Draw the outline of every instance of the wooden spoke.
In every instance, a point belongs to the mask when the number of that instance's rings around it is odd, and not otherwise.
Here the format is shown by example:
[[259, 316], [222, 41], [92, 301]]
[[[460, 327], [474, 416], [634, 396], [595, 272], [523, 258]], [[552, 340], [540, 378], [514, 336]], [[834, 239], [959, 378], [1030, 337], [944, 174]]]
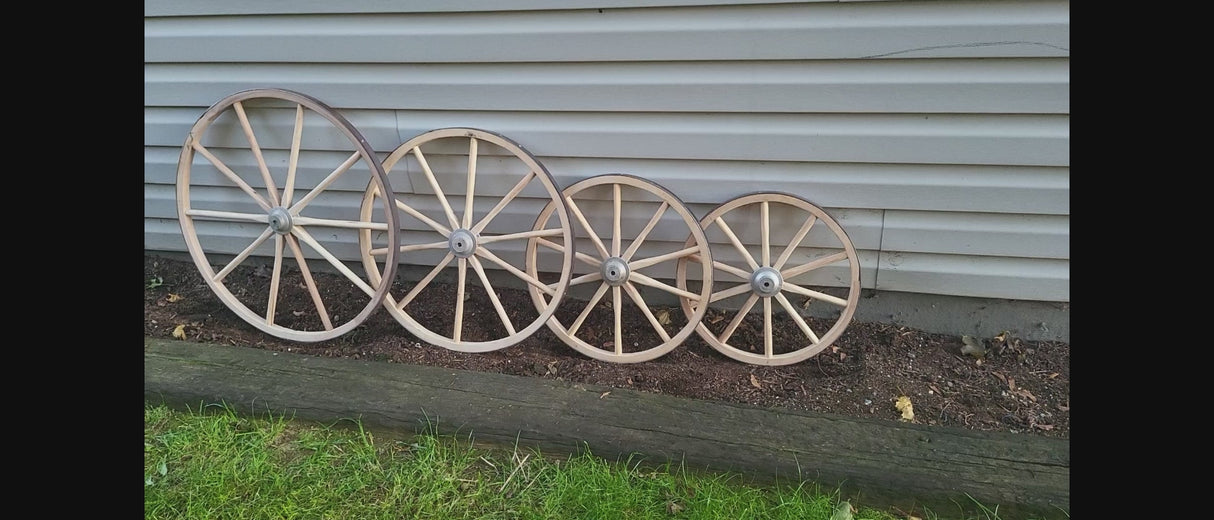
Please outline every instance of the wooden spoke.
[[467, 177], [467, 184], [465, 196], [465, 208], [461, 227], [466, 229], [471, 227], [473, 214], [475, 186], [475, 181], [478, 149], [477, 138], [471, 137], [469, 145], [468, 172]]
[[490, 299], [502, 322], [509, 334], [513, 335], [517, 333], [508, 314], [500, 302], [479, 261], [474, 257], [468, 257], [468, 259], [482, 283]]
[[735, 248], [747, 262], [753, 270], [760, 267], [757, 262], [747, 249], [724, 220], [718, 217], [714, 222], [726, 235]]
[[420, 146], [417, 146], [412, 149], [412, 153], [418, 161], [424, 174], [435, 193], [435, 195], [442, 207], [452, 229], [459, 228], [459, 221], [456, 217], [450, 204], [439, 184], [421, 150]]
[[[720, 270], [744, 280], [749, 280], [749, 279], [753, 273], [730, 265], [720, 261], [713, 261], [713, 268]], [[689, 260], [700, 264], [703, 261], [696, 255], [688, 255]]]
[[[583, 253], [577, 252], [575, 254], [575, 258], [591, 266], [597, 267], [602, 264], [602, 260]], [[536, 239], [537, 243], [551, 249], [562, 252], [566, 251], [566, 247], [544, 239]]]
[[479, 233], [483, 231], [497, 214], [505, 208], [538, 174], [534, 171], [530, 171], [523, 177], [516, 184], [471, 230], [475, 233]]
[[622, 315], [622, 306], [621, 289], [619, 286], [612, 287], [614, 322], [614, 340], [613, 342], [614, 352], [617, 356], [623, 354]]
[[670, 341], [670, 336], [657, 318], [652, 313], [642, 296], [631, 283], [627, 283], [623, 285], [625, 291], [638, 307], [654, 328], [663, 341]]
[[605, 294], [609, 287], [606, 283], [602, 283], [588, 302], [584, 309], [570, 326], [566, 333], [570, 336], [575, 336], [578, 330], [588, 316]]
[[634, 271], [629, 274], [629, 279], [634, 282], [656, 288], [689, 300], [693, 302], [701, 301], [702, 296], [664, 283], [642, 274]]
[[[463, 352], [486, 352], [514, 345], [532, 334], [552, 316], [568, 287], [574, 259], [573, 243], [573, 229], [559, 189], [549, 173], [536, 158], [516, 143], [494, 133], [472, 128], [444, 128], [423, 133], [401, 144], [384, 159], [382, 165], [389, 178], [400, 176], [407, 178], [408, 172], [392, 171], [402, 158], [413, 157], [442, 207], [448, 223], [435, 222], [399, 199], [395, 203], [397, 208], [435, 230], [449, 241], [409, 245], [397, 248], [400, 253], [426, 249], [448, 250], [447, 256], [397, 302], [391, 294], [386, 298], [386, 310], [413, 335], [432, 345]], [[473, 332], [471, 320], [461, 314], [468, 304], [462, 302], [457, 312], [458, 326], [449, 330], [450, 322], [439, 323], [422, 314], [414, 314], [409, 304], [432, 281], [458, 256], [457, 279], [466, 280], [469, 265], [486, 293], [461, 288], [461, 294], [470, 300], [487, 298], [502, 322], [505, 335], [486, 338], [483, 331]], [[559, 221], [542, 229], [504, 230], [491, 235], [481, 235], [494, 219], [527, 188], [537, 183], [556, 207], [551, 214]], [[537, 246], [536, 240], [545, 240], [560, 250], [553, 256], [561, 256], [559, 281], [549, 284], [539, 274], [508, 261], [489, 249], [494, 243], [525, 240], [529, 249]], [[511, 317], [493, 287], [502, 283], [496, 276], [513, 276], [524, 282], [524, 286], [552, 302], [538, 308], [534, 318]], [[467, 172], [460, 171], [466, 192], [463, 196], [461, 212], [457, 215], [437, 178], [445, 169], [437, 158], [432, 166], [422, 148], [435, 157], [438, 149], [445, 155], [467, 153]], [[494, 162], [515, 160], [520, 166], [506, 168], [513, 187], [493, 203], [498, 193], [488, 195], [477, 191], [496, 185], [502, 179], [499, 168], [479, 168], [480, 157], [492, 152]], [[372, 265], [385, 247], [370, 243], [373, 234], [363, 231], [359, 236], [364, 265]], [[376, 198], [369, 186], [363, 198], [364, 206]], [[477, 206], [494, 205], [477, 221]], [[488, 261], [502, 270], [486, 270]], [[362, 221], [371, 220], [365, 208]], [[470, 241], [450, 239], [466, 237]]]
[[718, 292], [712, 293], [708, 303], [712, 303], [720, 300], [752, 291], [751, 283], [747, 282]]
[[844, 252], [838, 253], [818, 258], [810, 262], [794, 267], [782, 270], [780, 275], [787, 280], [810, 271], [845, 260], [849, 259], [848, 253]]
[[621, 186], [618, 184], [613, 184], [613, 220], [612, 241], [611, 256], [620, 256], [621, 252]]
[[782, 290], [810, 297], [816, 300], [824, 301], [844, 308], [850, 304], [847, 300], [817, 291], [815, 291], [786, 282], [783, 283]]
[[577, 205], [567, 196], [565, 200], [570, 212], [582, 225], [586, 230], [590, 238], [599, 252], [603, 259], [609, 258], [611, 255], [604, 244]]
[[[568, 284], [570, 286], [578, 285], [594, 281], [598, 281], [602, 279], [601, 273], [597, 272], [591, 272], [571, 279]], [[557, 285], [556, 283], [545, 286], [550, 290], [554, 290]]]
[[636, 252], [652, 230], [658, 223], [663, 215], [669, 207], [669, 203], [663, 200], [654, 214], [639, 234], [634, 238], [629, 247], [623, 254], [622, 257], [625, 261], [630, 261], [632, 257]]
[[727, 325], [723, 332], [718, 336], [718, 340], [722, 343], [727, 343], [729, 339], [759, 299], [757, 295], [752, 293], [747, 299], [731, 321]]
[[810, 339], [813, 344], [820, 343], [820, 338], [815, 334], [796, 309], [783, 294], [778, 293], [774, 296], [780, 304], [794, 321], [806, 336]]
[[776, 270], [782, 269], [784, 265], [807, 234], [815, 223], [817, 218], [814, 214], [810, 214], [799, 230], [797, 232], [772, 266]]
[[420, 280], [414, 286], [394, 307], [398, 310], [403, 310], [439, 273], [444, 268], [455, 258], [454, 253], [448, 253], [427, 275]]
[[763, 316], [764, 356], [770, 359], [773, 355], [773, 342], [772, 319], [771, 298], [763, 298]]
[[536, 237], [560, 236], [564, 231], [561, 229], [542, 229], [537, 230], [498, 235], [480, 236], [477, 242], [481, 245], [504, 241]]
[[267, 223], [269, 219], [268, 215], [264, 213], [258, 214], [242, 213], [222, 211], [190, 209], [185, 212], [188, 216], [196, 219], [237, 221], [263, 223]]
[[273, 326], [276, 309], [278, 294], [281, 277], [283, 256], [284, 240], [282, 235], [275, 234], [275, 250], [271, 281], [267, 304], [266, 319], [267, 324]]
[[196, 140], [193, 144], [193, 149], [204, 156], [210, 162], [227, 178], [234, 183], [243, 191], [251, 197], [259, 206], [268, 211], [273, 207], [270, 202], [259, 194], [246, 182], [237, 174], [198, 142]]
[[254, 241], [238, 254], [220, 271], [211, 278], [211, 283], [222, 283], [225, 277], [248, 258], [254, 250], [268, 239], [273, 232], [270, 228], [266, 228]]
[[287, 242], [291, 249], [300, 269], [308, 291], [318, 314], [323, 323], [325, 330], [333, 330], [333, 325], [318, 290], [314, 278], [311, 273], [306, 260], [295, 236], [286, 236]]
[[[562, 197], [572, 216], [584, 228], [601, 259], [575, 252], [574, 258], [596, 268], [593, 272], [577, 276], [567, 284], [574, 285], [603, 280], [586, 306], [567, 326], [564, 316], [554, 316], [548, 322], [549, 328], [566, 344], [589, 357], [617, 363], [633, 363], [651, 360], [669, 352], [693, 333], [707, 309], [707, 305], [698, 305], [709, 297], [712, 277], [711, 254], [702, 226], [680, 199], [666, 189], [640, 177], [618, 174], [608, 174], [588, 178], [567, 187], [562, 191]], [[682, 261], [693, 254], [703, 257], [710, 264], [701, 266], [700, 278], [706, 281], [698, 292], [674, 286], [637, 271], [667, 261]], [[692, 311], [686, 324], [672, 332], [662, 325], [647, 304], [643, 289], [662, 291], [697, 304], [701, 309]], [[587, 206], [579, 202], [595, 186], [611, 186], [611, 242], [609, 247], [591, 226], [582, 209]], [[612, 291], [613, 337], [610, 348], [601, 339], [591, 342], [577, 335], [587, 317], [605, 295], [609, 287]], [[688, 236], [687, 243], [675, 251], [631, 261], [651, 232], [656, 236]], [[568, 247], [539, 236], [529, 238], [526, 254], [528, 273], [536, 274], [540, 249], [569, 253], [574, 243], [566, 240]], [[625, 312], [633, 312], [633, 307], [624, 305], [625, 293], [654, 329], [654, 335], [644, 331], [624, 330]], [[655, 196], [661, 203], [638, 234], [630, 238], [624, 224], [623, 215], [647, 214]], [[608, 260], [623, 263], [620, 278], [605, 280], [600, 268]], [[552, 300], [533, 285], [529, 290], [537, 309], [547, 308]], [[551, 203], [540, 212], [532, 229], [544, 229], [556, 206]], [[678, 222], [661, 218], [671, 209], [680, 217]], [[630, 241], [627, 250], [623, 248], [625, 238]], [[654, 234], [659, 225], [663, 230]]]
[[328, 227], [352, 229], [358, 229], [377, 230], [384, 231], [388, 230], [388, 226], [384, 223], [366, 222], [354, 220], [344, 220], [316, 218], [300, 216], [292, 217], [293, 224], [297, 226], [314, 227]]
[[353, 165], [367, 158], [362, 154], [356, 152], [323, 179], [317, 186], [308, 191], [303, 198], [296, 202], [290, 207], [291, 213], [296, 215], [301, 214], [302, 210], [310, 204], [318, 195], [322, 193], [334, 182], [348, 172]]
[[376, 291], [357, 275], [350, 270], [343, 262], [338, 259], [326, 248], [318, 241], [314, 238], [302, 227], [296, 227], [292, 229], [291, 234], [297, 237], [311, 247], [325, 259], [335, 268], [344, 275], [357, 287], [370, 296], [374, 295]]
[[[841, 336], [854, 314], [860, 295], [860, 267], [856, 250], [838, 222], [822, 209], [806, 200], [790, 194], [775, 192], [758, 192], [727, 200], [699, 220], [705, 228], [717, 224], [731, 244], [751, 266], [752, 272], [715, 261], [712, 267], [746, 281], [715, 289], [707, 301], [709, 305], [733, 296], [749, 294], [743, 308], [726, 327], [724, 334], [714, 334], [702, 323], [696, 330], [713, 348], [730, 357], [748, 363], [762, 365], [785, 365], [803, 361], [818, 354]], [[763, 297], [763, 334], [764, 348], [762, 354], [750, 350], [750, 345], [734, 345], [729, 343], [731, 335], [759, 299]], [[826, 228], [823, 233], [834, 234], [833, 250], [824, 256], [790, 267], [786, 265], [799, 247], [811, 247], [816, 250], [832, 248], [818, 244], [805, 244], [810, 230], [820, 224]], [[815, 287], [811, 288], [791, 281], [797, 276], [826, 267], [849, 271], [845, 279], [834, 272], [817, 278], [832, 281], [847, 292], [845, 297], [834, 296]], [[806, 318], [784, 293], [803, 295], [829, 303], [842, 311], [830, 318]], [[758, 224], [759, 237], [740, 237], [725, 223], [727, 218], [750, 218], [749, 225]], [[772, 260], [772, 243], [782, 243], [784, 235], [779, 225], [773, 226], [772, 219], [801, 223], [778, 255]], [[777, 327], [796, 327], [805, 340], [797, 344], [776, 344]], [[751, 285], [751, 278], [761, 275], [778, 279], [778, 291], [761, 294]], [[676, 282], [682, 289], [687, 282], [686, 265], [705, 262], [691, 254], [678, 260]], [[772, 307], [777, 303], [789, 314], [790, 320], [774, 321]], [[707, 306], [681, 301], [684, 312], [698, 311]], [[756, 260], [745, 247], [749, 244], [761, 247], [760, 259]]]
[[428, 225], [433, 229], [445, 237], [449, 237], [452, 230], [433, 220], [410, 206], [399, 200], [395, 200], [396, 207], [398, 208], [422, 222]]
[[462, 330], [463, 309], [465, 297], [465, 286], [467, 259], [459, 257], [457, 271], [457, 287], [454, 318], [453, 334], [452, 339], [457, 342], [461, 340]]
[[534, 277], [503, 260], [486, 248], [478, 247], [475, 254], [498, 265], [523, 281], [551, 296], [555, 296], [555, 289], [550, 287]]
[[[378, 157], [361, 134], [343, 116], [315, 98], [283, 89], [253, 89], [232, 93], [207, 109], [191, 127], [180, 149], [176, 180], [177, 215], [186, 247], [208, 286], [233, 313], [262, 331], [289, 341], [316, 342], [332, 339], [352, 330], [381, 307], [389, 288], [377, 281], [396, 277], [398, 237], [397, 213], [384, 198], [367, 202], [366, 214], [381, 213], [375, 223], [360, 216], [362, 209], [326, 204], [322, 215], [308, 207], [339, 178], [355, 179], [380, 194], [393, 192]], [[330, 233], [308, 234], [307, 227], [350, 229], [370, 237], [374, 230], [386, 251], [366, 271], [365, 278], [348, 270], [336, 273], [312, 268], [312, 261], [340, 265], [359, 258], [336, 258], [333, 252], [341, 249], [329, 242]], [[305, 163], [325, 154], [304, 154], [302, 134], [306, 117], [318, 116], [327, 124], [308, 127], [320, 143], [347, 143], [350, 156], [318, 183], [300, 178], [300, 168], [320, 168], [326, 165]], [[257, 296], [228, 286], [241, 269], [268, 268], [270, 275]], [[332, 282], [344, 286], [348, 278], [359, 290], [338, 315], [329, 312], [337, 307], [324, 300]], [[215, 154], [221, 150], [238, 155], [251, 152], [257, 166], [238, 173]], [[265, 150], [289, 149], [284, 177], [275, 178]], [[230, 260], [222, 259], [233, 251], [228, 241], [250, 228], [258, 235]], [[222, 201], [231, 200], [237, 192], [250, 197], [258, 209], [248, 210], [244, 200], [233, 207], [221, 207]], [[217, 232], [196, 222], [221, 221], [237, 224]], [[302, 306], [285, 296], [296, 290], [307, 291]], [[319, 257], [306, 258], [301, 241], [319, 253]], [[226, 182], [208, 182], [217, 175]], [[291, 126], [289, 135], [276, 131]], [[290, 258], [299, 266], [290, 269]], [[272, 235], [273, 246], [265, 246]], [[279, 110], [284, 104], [293, 110]]]
[[276, 187], [252, 128], [250, 124], [241, 102], [236, 102], [233, 106], [238, 117], [243, 130], [256, 160], [266, 186], [271, 203], [275, 206], [280, 205]]
[[299, 155], [302, 137], [304, 109], [303, 105], [297, 105], [296, 116], [288, 165], [288, 169], [283, 191], [283, 197], [280, 204], [285, 207], [290, 207], [293, 197], [296, 179]]
[[695, 254], [699, 251], [699, 247], [690, 247], [679, 250], [663, 254], [634, 261], [629, 263], [629, 267], [634, 270], [652, 266], [664, 262], [677, 259], [686, 256]]

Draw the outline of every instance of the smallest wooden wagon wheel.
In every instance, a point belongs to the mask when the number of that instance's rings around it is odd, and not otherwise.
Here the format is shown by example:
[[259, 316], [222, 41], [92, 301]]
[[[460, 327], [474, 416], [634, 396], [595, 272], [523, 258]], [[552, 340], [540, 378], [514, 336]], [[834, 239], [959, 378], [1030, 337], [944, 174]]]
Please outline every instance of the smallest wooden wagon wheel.
[[[587, 178], [562, 190], [565, 204], [580, 225], [580, 232], [573, 233], [577, 242], [573, 247], [542, 237], [531, 237], [526, 252], [528, 273], [538, 278], [541, 251], [566, 251], [574, 248], [581, 274], [569, 281], [570, 286], [597, 284], [597, 290], [584, 301], [565, 300], [560, 311], [547, 321], [549, 329], [568, 345], [591, 358], [617, 363], [633, 363], [651, 360], [668, 353], [692, 333], [708, 306], [700, 305], [684, 316], [671, 312], [679, 298], [696, 302], [707, 301], [711, 287], [712, 269], [704, 263], [698, 275], [709, 282], [697, 293], [674, 287], [659, 278], [673, 278], [675, 261], [693, 255], [711, 260], [711, 251], [697, 220], [678, 197], [664, 188], [639, 177], [621, 174], [608, 174]], [[538, 309], [551, 308], [551, 299], [535, 287], [529, 287], [532, 299]], [[550, 204], [539, 213], [534, 229], [545, 229], [556, 207]], [[586, 325], [593, 314], [603, 319], [599, 323], [611, 323], [610, 328]], [[631, 319], [632, 326], [625, 325], [626, 309], [628, 317], [643, 316], [645, 320]], [[669, 308], [663, 309], [654, 304], [669, 299]], [[610, 291], [610, 305], [600, 305]], [[582, 253], [583, 249], [591, 250], [594, 254]]]
[[[329, 340], [355, 328], [380, 307], [388, 286], [370, 283], [339, 259], [356, 254], [358, 230], [384, 232], [397, 229], [397, 215], [389, 203], [378, 206], [378, 222], [364, 222], [357, 207], [349, 204], [349, 192], [373, 184], [384, 192], [392, 191], [377, 156], [359, 132], [342, 116], [313, 97], [282, 89], [257, 89], [234, 93], [209, 108], [192, 127], [181, 150], [176, 181], [178, 220], [190, 255], [209, 287], [233, 312], [262, 331], [284, 339], [306, 342]], [[392, 279], [395, 275], [396, 233], [389, 233], [392, 254], [375, 279]]]
[[[704, 340], [723, 354], [744, 362], [761, 365], [787, 365], [810, 358], [831, 345], [848, 326], [857, 306], [860, 293], [860, 266], [855, 248], [841, 226], [821, 208], [798, 196], [773, 192], [761, 192], [738, 197], [721, 204], [699, 221], [710, 240], [717, 244], [727, 243], [711, 262], [718, 276], [708, 302], [723, 307], [722, 301], [742, 300], [728, 312], [713, 313], [702, 321], [696, 330]], [[678, 287], [686, 287], [688, 266], [701, 264], [701, 258], [690, 256], [679, 260], [677, 275]], [[749, 233], [758, 233], [759, 254], [755, 255], [741, 239]], [[696, 302], [684, 299], [681, 306], [688, 315], [702, 311]], [[743, 327], [749, 329], [748, 338], [762, 338], [742, 344], [736, 333]], [[750, 312], [759, 301], [762, 305], [762, 314]]]

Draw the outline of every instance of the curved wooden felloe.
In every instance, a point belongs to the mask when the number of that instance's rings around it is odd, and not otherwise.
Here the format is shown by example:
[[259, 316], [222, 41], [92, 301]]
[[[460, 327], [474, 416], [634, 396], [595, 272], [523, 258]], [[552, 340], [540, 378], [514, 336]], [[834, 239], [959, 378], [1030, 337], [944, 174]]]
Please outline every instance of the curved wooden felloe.
[[[576, 257], [587, 272], [572, 279], [570, 285], [598, 283], [594, 296], [571, 308], [563, 321], [559, 314], [548, 320], [548, 327], [564, 342], [585, 355], [601, 360], [620, 363], [633, 363], [651, 360], [668, 353], [690, 335], [706, 311], [707, 306], [698, 306], [686, 314], [686, 322], [671, 321], [668, 313], [654, 312], [650, 302], [678, 297], [697, 302], [708, 300], [713, 271], [704, 263], [701, 275], [708, 282], [699, 294], [669, 285], [641, 271], [646, 268], [696, 255], [711, 260], [711, 251], [698, 221], [677, 196], [652, 182], [631, 175], [608, 174], [587, 178], [568, 187], [562, 192], [566, 204], [581, 226], [581, 233], [574, 233], [578, 240], [592, 243], [596, 254], [577, 253]], [[529, 239], [526, 253], [528, 274], [537, 277], [540, 247], [554, 251], [568, 251], [570, 242], [557, 243], [542, 236]], [[592, 331], [582, 326], [609, 291], [614, 328], [609, 331]], [[678, 233], [678, 237], [687, 236], [686, 246], [668, 251], [657, 251], [650, 247], [642, 248], [658, 228], [660, 234]], [[595, 202], [611, 201], [611, 230], [593, 228], [587, 216], [587, 208]], [[629, 311], [642, 313], [652, 328], [627, 329], [622, 325], [625, 306]], [[625, 214], [649, 220], [638, 233], [625, 235], [621, 224]], [[538, 309], [552, 308], [552, 300], [534, 285], [529, 292]], [[551, 203], [540, 212], [533, 229], [545, 229], [557, 206]], [[674, 212], [678, 222], [663, 222], [666, 212]], [[629, 239], [626, 249], [623, 239], [626, 235]]]
[[[329, 340], [355, 328], [379, 307], [388, 290], [377, 281], [395, 277], [395, 254], [390, 255], [370, 283], [343, 263], [334, 250], [354, 244], [356, 231], [396, 229], [396, 213], [385, 203], [368, 211], [378, 215], [378, 222], [360, 218], [356, 208], [343, 215], [341, 205], [328, 203], [331, 188], [339, 179], [389, 192], [391, 188], [375, 153], [355, 127], [329, 107], [312, 97], [281, 89], [253, 89], [232, 94], [209, 108], [191, 128], [180, 153], [176, 184], [178, 219], [189, 253], [211, 289], [235, 314], [263, 331], [285, 339], [304, 342]], [[348, 143], [348, 148], [334, 157], [331, 171], [321, 179], [301, 172], [299, 159], [304, 136], [326, 143]], [[257, 294], [235, 293], [226, 286], [230, 276], [262, 277], [264, 282]], [[304, 308], [286, 308], [288, 292], [306, 291]], [[204, 245], [198, 229], [202, 225], [213, 230]], [[239, 188], [245, 196], [231, 197], [231, 187]], [[319, 276], [320, 270], [341, 274], [335, 277]], [[308, 165], [323, 163], [319, 154]], [[231, 239], [246, 230], [249, 237]], [[272, 267], [266, 269], [265, 258], [272, 258]], [[395, 236], [389, 239], [395, 252]]]
[[[696, 330], [705, 341], [725, 355], [744, 362], [761, 365], [784, 365], [800, 362], [817, 354], [833, 343], [849, 324], [857, 306], [860, 292], [860, 267], [856, 251], [842, 227], [822, 209], [800, 197], [786, 193], [762, 192], [741, 196], [723, 203], [701, 219], [700, 224], [710, 237], [730, 244], [740, 260], [729, 262], [719, 253], [712, 262], [714, 270], [726, 276], [716, 278], [709, 304], [735, 297], [743, 300], [731, 320], [717, 319], [714, 330], [703, 320]], [[763, 345], [739, 345], [730, 343], [730, 337], [744, 324], [762, 330]], [[758, 222], [760, 249], [758, 257], [751, 253], [729, 221], [740, 228]], [[685, 288], [689, 265], [702, 265], [701, 259], [691, 256], [678, 261], [676, 280], [679, 288]], [[799, 331], [800, 343], [795, 345], [776, 345], [774, 338], [777, 327]], [[796, 231], [781, 244], [773, 244], [773, 229]], [[695, 302], [683, 299], [680, 304], [687, 315], [703, 311]], [[846, 276], [814, 276], [846, 263]], [[773, 223], [771, 213], [778, 210], [785, 214], [786, 221]], [[800, 248], [811, 248], [813, 257], [796, 254]], [[810, 233], [816, 226], [827, 230], [810, 238]], [[760, 301], [762, 305], [762, 315], [750, 312]], [[777, 257], [772, 254], [777, 245], [782, 246]]]
[[[414, 284], [396, 284], [383, 301], [389, 313], [411, 333], [429, 343], [460, 352], [486, 352], [511, 346], [529, 337], [554, 313], [568, 286], [575, 251], [566, 250], [557, 268], [560, 278], [554, 282], [544, 281], [507, 260], [512, 244], [521, 255], [523, 240], [539, 236], [569, 243], [573, 233], [560, 191], [545, 167], [520, 145], [500, 135], [473, 128], [447, 128], [428, 131], [400, 145], [382, 163], [387, 176], [404, 177], [402, 185], [410, 185], [407, 169], [422, 177], [432, 194], [392, 194], [394, 206], [407, 216], [401, 220], [419, 229], [399, 230], [420, 239], [400, 241], [399, 249], [390, 251], [370, 230], [361, 231], [359, 241], [365, 267], [372, 272], [396, 251], [406, 255], [426, 251], [442, 257], [427, 274]], [[541, 229], [505, 229], [499, 224], [490, 231], [490, 223], [525, 191], [538, 191], [546, 196], [558, 217], [553, 227]], [[550, 306], [538, 309], [536, 316], [513, 317], [499, 298], [486, 267], [497, 267], [517, 284], [541, 288], [552, 298]], [[450, 323], [423, 323], [410, 305], [435, 286], [430, 284], [454, 262], [456, 271], [454, 302]], [[497, 314], [475, 318], [500, 330], [498, 337], [471, 339], [465, 336], [465, 299], [486, 296]], [[485, 180], [477, 176], [481, 162], [494, 165], [497, 180], [508, 179], [512, 187], [503, 195], [484, 194]], [[462, 211], [458, 214], [438, 181], [447, 173], [461, 176], [458, 188], [464, 191]], [[373, 208], [385, 198], [377, 185], [371, 184], [363, 196], [363, 215], [368, 220]], [[496, 199], [495, 205], [484, 214], [474, 219], [475, 203]], [[474, 272], [482, 290], [468, 288], [469, 268]], [[484, 149], [492, 147], [496, 155], [488, 160]], [[406, 158], [412, 165], [398, 167]], [[438, 160], [443, 166], [431, 166]]]

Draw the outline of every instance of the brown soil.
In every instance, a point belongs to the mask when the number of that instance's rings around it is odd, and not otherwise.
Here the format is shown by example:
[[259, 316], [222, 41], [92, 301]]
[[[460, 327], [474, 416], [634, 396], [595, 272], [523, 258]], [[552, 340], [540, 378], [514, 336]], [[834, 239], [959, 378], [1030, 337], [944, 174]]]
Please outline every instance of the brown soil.
[[[421, 342], [382, 308], [352, 331], [330, 340], [311, 343], [280, 339], [245, 322], [216, 297], [190, 261], [145, 254], [145, 336], [171, 337], [179, 327], [187, 340], [328, 357], [339, 357], [442, 367], [569, 381], [700, 399], [895, 421], [905, 420], [896, 405], [899, 396], [910, 398], [914, 423], [1069, 438], [1069, 343], [1020, 340], [1007, 334], [977, 339], [985, 349], [984, 356], [973, 355], [960, 336], [936, 334], [885, 323], [853, 322], [831, 346], [813, 358], [791, 365], [771, 367], [747, 364], [721, 354], [694, 333], [668, 354], [648, 362], [621, 364], [591, 359], [565, 344], [545, 326], [516, 345], [485, 353], [457, 352]], [[455, 291], [435, 281], [410, 308], [427, 315], [412, 315], [433, 330], [448, 330]], [[501, 323], [487, 298], [467, 298], [464, 341], [503, 337]], [[536, 312], [528, 294], [502, 287], [499, 292], [503, 307], [529, 323]], [[228, 276], [228, 285], [248, 283], [239, 289], [252, 294], [265, 291], [266, 277], [247, 270]], [[730, 344], [762, 344], [761, 329], [748, 323], [739, 328]], [[584, 326], [587, 330], [612, 331], [610, 309], [591, 314]], [[343, 297], [326, 298], [332, 314], [354, 316], [366, 305], [364, 301], [343, 309]], [[305, 291], [282, 291], [279, 309], [306, 309], [308, 300], [294, 303], [288, 298], [307, 298]], [[638, 312], [626, 313], [626, 328], [652, 330], [644, 317]], [[655, 313], [665, 310], [672, 319], [682, 319], [682, 310], [654, 307]], [[704, 321], [723, 328], [725, 320], [711, 312]], [[564, 303], [557, 315], [570, 324]]]

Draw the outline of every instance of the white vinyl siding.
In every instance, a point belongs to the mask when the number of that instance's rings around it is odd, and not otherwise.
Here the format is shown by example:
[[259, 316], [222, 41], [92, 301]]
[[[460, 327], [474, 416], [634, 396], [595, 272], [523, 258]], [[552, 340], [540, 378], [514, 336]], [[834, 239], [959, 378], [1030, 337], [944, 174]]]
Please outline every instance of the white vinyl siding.
[[[626, 173], [654, 181], [683, 199], [698, 218], [730, 198], [757, 191], [782, 191], [806, 197], [838, 219], [860, 253], [864, 288], [914, 293], [1069, 302], [1069, 1], [940, 1], [768, 2], [708, 0], [522, 1], [319, 2], [146, 1], [144, 30], [145, 250], [185, 252], [174, 203], [177, 156], [188, 129], [211, 104], [238, 90], [281, 87], [318, 98], [348, 119], [382, 157], [422, 131], [454, 126], [476, 127], [503, 135], [535, 154], [561, 187], [603, 173]], [[497, 224], [528, 229], [547, 199], [538, 196], [502, 215]], [[346, 144], [305, 142], [300, 168], [317, 170]], [[227, 224], [203, 229], [238, 251], [258, 230]], [[398, 193], [430, 194], [431, 187], [419, 177], [392, 185]], [[238, 203], [243, 194], [218, 182], [209, 196]], [[356, 243], [334, 250], [345, 261], [359, 260]], [[338, 186], [355, 206], [365, 186]], [[477, 190], [506, 190], [487, 172]], [[266, 143], [268, 161], [284, 154], [284, 143]], [[410, 255], [406, 262], [425, 264], [426, 255]], [[461, 196], [462, 187], [451, 185], [448, 195]]]

